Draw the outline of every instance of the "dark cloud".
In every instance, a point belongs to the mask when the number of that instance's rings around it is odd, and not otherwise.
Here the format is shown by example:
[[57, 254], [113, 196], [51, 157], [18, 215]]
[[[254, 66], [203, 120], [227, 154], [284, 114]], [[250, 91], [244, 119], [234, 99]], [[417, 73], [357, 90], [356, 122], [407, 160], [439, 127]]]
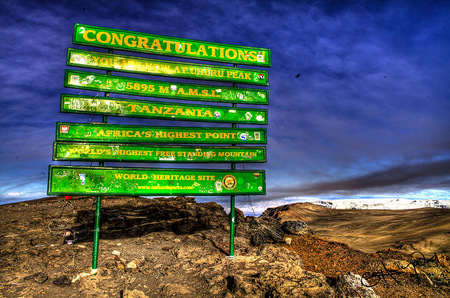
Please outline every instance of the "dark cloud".
[[275, 197], [304, 196], [315, 196], [320, 195], [324, 196], [332, 194], [353, 195], [365, 190], [370, 190], [376, 193], [392, 192], [397, 193], [416, 191], [422, 189], [439, 188], [450, 189], [449, 179], [450, 173], [450, 160], [444, 160], [431, 162], [414, 164], [405, 164], [360, 176], [339, 180], [329, 181], [303, 185], [292, 187], [278, 187], [271, 190]]

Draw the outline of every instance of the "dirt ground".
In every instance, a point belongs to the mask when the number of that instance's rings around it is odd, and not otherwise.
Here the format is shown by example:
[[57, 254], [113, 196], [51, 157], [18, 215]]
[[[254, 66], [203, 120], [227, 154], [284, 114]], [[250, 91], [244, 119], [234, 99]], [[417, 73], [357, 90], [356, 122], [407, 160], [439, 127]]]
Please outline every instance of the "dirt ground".
[[412, 253], [417, 250], [427, 256], [431, 256], [435, 253], [450, 254], [450, 209], [427, 208], [404, 210], [360, 210], [330, 209], [309, 203], [301, 203], [267, 209], [262, 216], [267, 215], [280, 221], [297, 220], [306, 222], [316, 235], [330, 240], [348, 244], [352, 248], [371, 253], [391, 248], [395, 248]]
[[[95, 198], [77, 198], [68, 202], [61, 198], [48, 198], [39, 200], [0, 206], [0, 297], [232, 297], [243, 297], [235, 290], [231, 271], [246, 275], [247, 280], [258, 281], [261, 274], [278, 266], [285, 265], [294, 259], [275, 254], [275, 250], [257, 261], [249, 263], [259, 248], [252, 247], [244, 224], [238, 224], [235, 251], [237, 257], [234, 262], [227, 260], [229, 245], [226, 223], [215, 219], [224, 217], [223, 208], [213, 203], [205, 205], [189, 202], [195, 208], [206, 208], [209, 213], [200, 217], [195, 213], [184, 215], [190, 208], [178, 209], [168, 203], [162, 208], [151, 209], [146, 198], [116, 198], [103, 200], [98, 267], [98, 275], [91, 276], [93, 223], [95, 207]], [[392, 232], [381, 242], [374, 241], [369, 245], [358, 241], [347, 244], [335, 240], [349, 239], [349, 231], [353, 230], [355, 237], [365, 237], [361, 231], [386, 225], [379, 217], [362, 210], [357, 215], [341, 214], [326, 218], [327, 210], [313, 210], [306, 205], [295, 210], [297, 220], [309, 220], [314, 234], [301, 236], [285, 234], [284, 238], [291, 238], [291, 244], [275, 243], [269, 245], [289, 249], [299, 256], [304, 270], [316, 278], [315, 273], [324, 275], [332, 287], [340, 274], [352, 272], [364, 277], [380, 297], [449, 297], [450, 259], [448, 253], [448, 227], [449, 213], [439, 213], [428, 209], [406, 215], [386, 213], [390, 223], [395, 222], [403, 234]], [[419, 233], [420, 227], [427, 227], [428, 231], [446, 231], [444, 234], [437, 232], [430, 236], [445, 240], [434, 242]], [[194, 219], [206, 226], [199, 231], [186, 216]], [[413, 226], [403, 227], [401, 220], [410, 224], [412, 216], [418, 219]], [[241, 282], [243, 290], [252, 289], [250, 283]], [[416, 253], [411, 257], [411, 249], [417, 249], [425, 255]], [[294, 220], [285, 210], [285, 219]], [[149, 221], [148, 218], [165, 218], [159, 221]], [[292, 295], [288, 297], [305, 297], [308, 295]]]
[[[343, 273], [352, 272], [366, 278], [377, 294], [383, 297], [450, 297], [449, 281], [450, 277], [450, 259], [448, 255], [439, 254], [436, 259], [432, 257], [428, 258], [416, 253], [412, 256], [407, 253], [392, 249], [383, 250], [375, 253], [367, 253], [353, 249], [345, 244], [310, 235], [311, 236], [293, 236], [291, 245], [282, 245], [299, 254], [304, 264], [304, 269], [325, 274], [332, 284], [338, 275]], [[417, 273], [413, 272], [416, 267]], [[397, 263], [391, 262], [395, 259]]]
[[[266, 210], [262, 217], [267, 216], [282, 221], [305, 221], [313, 232], [313, 235], [292, 237], [292, 244], [284, 246], [300, 255], [304, 263], [304, 269], [322, 273], [333, 280], [340, 274], [348, 272], [353, 272], [368, 278], [376, 293], [383, 297], [450, 297], [449, 285], [450, 271], [449, 265], [450, 245], [450, 210], [429, 208], [406, 210], [349, 210], [329, 209], [309, 203], [302, 203], [288, 205]], [[430, 276], [440, 276], [433, 282]], [[392, 259], [396, 259], [397, 264], [393, 264]]]

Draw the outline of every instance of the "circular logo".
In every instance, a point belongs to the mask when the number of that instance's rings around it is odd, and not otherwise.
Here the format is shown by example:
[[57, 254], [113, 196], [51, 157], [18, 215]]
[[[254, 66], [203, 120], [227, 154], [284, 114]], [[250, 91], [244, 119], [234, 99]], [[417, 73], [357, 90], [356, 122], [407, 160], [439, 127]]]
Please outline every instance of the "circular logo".
[[223, 185], [225, 189], [230, 190], [234, 189], [237, 183], [236, 178], [234, 176], [230, 175], [226, 175], [223, 179]]
[[220, 112], [216, 111], [214, 114], [215, 117], [218, 118], [221, 116]]
[[172, 91], [176, 91], [178, 89], [176, 85], [171, 85], [170, 88]]

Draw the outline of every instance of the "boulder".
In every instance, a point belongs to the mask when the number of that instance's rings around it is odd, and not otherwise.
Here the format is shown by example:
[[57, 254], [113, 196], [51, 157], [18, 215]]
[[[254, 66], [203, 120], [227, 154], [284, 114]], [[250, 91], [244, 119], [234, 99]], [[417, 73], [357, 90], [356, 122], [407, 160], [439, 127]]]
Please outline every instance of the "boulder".
[[308, 235], [312, 234], [312, 230], [311, 230], [306, 222], [300, 221], [286, 221], [282, 223], [281, 228], [285, 233], [293, 234], [294, 235]]
[[361, 276], [357, 274], [351, 272], [347, 274], [342, 274], [337, 277], [336, 286], [336, 297], [345, 298], [378, 298], [381, 297], [377, 295], [371, 287], [364, 286], [361, 282], [368, 284], [367, 282], [363, 281]]
[[279, 221], [275, 220], [267, 219], [269, 220], [263, 220], [255, 218], [251, 218], [249, 225], [253, 229], [249, 231], [251, 236], [250, 239], [250, 243], [255, 246], [259, 246], [265, 243], [272, 242], [279, 243], [283, 242], [284, 236], [284, 231], [281, 229]]

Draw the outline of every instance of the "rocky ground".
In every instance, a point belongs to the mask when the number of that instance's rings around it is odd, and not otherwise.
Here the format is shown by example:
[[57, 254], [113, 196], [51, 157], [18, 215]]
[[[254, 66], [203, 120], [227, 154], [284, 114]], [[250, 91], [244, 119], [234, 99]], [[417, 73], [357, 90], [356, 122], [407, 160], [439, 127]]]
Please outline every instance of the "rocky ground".
[[329, 240], [345, 243], [351, 247], [366, 252], [374, 253], [380, 250], [384, 250], [395, 247], [411, 253], [419, 251], [426, 255], [431, 256], [435, 253], [450, 254], [450, 209], [427, 208], [400, 210], [388, 210], [384, 209], [372, 210], [331, 209], [309, 203], [297, 203], [267, 209], [260, 217], [276, 219], [281, 222], [298, 220], [305, 221], [316, 234]]
[[[97, 275], [91, 275], [93, 223], [96, 199], [79, 197], [66, 201], [62, 198], [51, 198], [0, 206], [0, 297], [240, 297], [447, 297], [449, 292], [450, 260], [447, 254], [429, 256], [411, 255], [397, 249], [388, 249], [374, 253], [367, 253], [351, 248], [346, 244], [325, 240], [306, 224], [298, 221], [281, 221], [270, 216], [246, 217], [236, 209], [235, 259], [229, 259], [229, 221], [224, 209], [216, 203], [197, 204], [193, 198], [159, 198], [150, 200], [142, 198], [104, 198], [102, 202], [101, 232]], [[361, 285], [361, 275], [366, 278], [366, 286]]]

